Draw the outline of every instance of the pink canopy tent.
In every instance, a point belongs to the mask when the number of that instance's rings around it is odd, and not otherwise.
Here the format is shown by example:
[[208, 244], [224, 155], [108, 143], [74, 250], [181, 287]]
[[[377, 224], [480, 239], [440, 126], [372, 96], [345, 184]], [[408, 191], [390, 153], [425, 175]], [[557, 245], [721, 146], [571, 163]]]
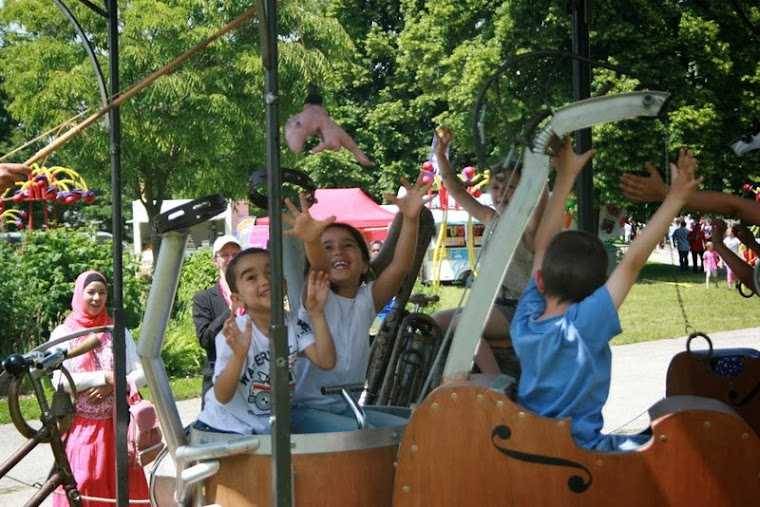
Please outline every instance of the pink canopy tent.
[[[337, 221], [347, 223], [355, 227], [361, 231], [367, 241], [384, 240], [388, 232], [388, 227], [396, 214], [381, 207], [370, 198], [359, 188], [345, 188], [343, 189], [317, 189], [315, 195], [317, 202], [310, 208], [310, 212], [313, 217], [320, 220], [333, 216], [337, 216]], [[265, 225], [269, 223], [268, 216], [256, 220], [256, 225]]]

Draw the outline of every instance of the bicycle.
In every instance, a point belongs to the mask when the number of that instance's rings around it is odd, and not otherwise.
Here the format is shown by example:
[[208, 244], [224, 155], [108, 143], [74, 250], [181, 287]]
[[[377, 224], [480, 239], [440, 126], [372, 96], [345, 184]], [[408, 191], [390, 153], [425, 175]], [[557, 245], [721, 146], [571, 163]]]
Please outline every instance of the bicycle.
[[[11, 354], [1, 363], [4, 371], [1, 375], [10, 374], [11, 379], [8, 397], [8, 405], [10, 416], [17, 430], [28, 440], [0, 466], [1, 479], [40, 443], [49, 443], [54, 457], [54, 465], [47, 480], [25, 505], [31, 507], [40, 505], [57, 487], [62, 485], [71, 506], [82, 507], [82, 500], [65, 451], [65, 446], [62, 437], [69, 429], [73, 421], [77, 393], [73, 378], [62, 364], [64, 360], [86, 353], [99, 347], [100, 342], [94, 332], [111, 331], [112, 325], [75, 332], [44, 344], [25, 354]], [[30, 381], [41, 411], [40, 420], [43, 425], [39, 428], [34, 428], [27, 423], [21, 411], [19, 401], [20, 389], [27, 377]], [[64, 391], [63, 384], [59, 384], [52, 396], [50, 404], [41, 379], [59, 368], [70, 386], [70, 394]], [[54, 346], [82, 335], [92, 335], [76, 347], [69, 350]]]

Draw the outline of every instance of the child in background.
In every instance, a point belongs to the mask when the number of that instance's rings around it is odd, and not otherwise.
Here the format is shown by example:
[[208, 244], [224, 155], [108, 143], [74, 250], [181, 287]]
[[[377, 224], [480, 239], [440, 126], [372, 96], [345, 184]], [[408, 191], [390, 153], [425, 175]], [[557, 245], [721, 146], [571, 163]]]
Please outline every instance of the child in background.
[[705, 278], [706, 288], [710, 289], [710, 278], [714, 279], [716, 288], [719, 288], [718, 275], [718, 267], [720, 260], [720, 256], [713, 250], [713, 242], [709, 241], [704, 244], [706, 249], [703, 255], [703, 261], [702, 261], [705, 273]]
[[[502, 281], [500, 289], [484, 327], [483, 334], [475, 353], [475, 363], [481, 372], [492, 374], [504, 373], [517, 378], [519, 374], [519, 364], [509, 338], [509, 326], [514, 314], [517, 302], [530, 277], [534, 251], [534, 237], [548, 198], [548, 194], [545, 189], [531, 216]], [[518, 163], [507, 167], [495, 167], [489, 178], [488, 187], [493, 206], [484, 205], [472, 196], [458, 178], [447, 156], [447, 149], [453, 138], [451, 130], [442, 126], [438, 131], [433, 132], [439, 172], [444, 186], [457, 203], [473, 217], [488, 228], [493, 226], [494, 218], [504, 212], [520, 180], [522, 165]], [[454, 320], [452, 330], [456, 329], [460, 314], [458, 308], [439, 310], [431, 316], [445, 333]], [[488, 234], [484, 234], [483, 249], [488, 248]]]
[[620, 263], [606, 280], [607, 256], [604, 246], [596, 236], [580, 231], [561, 231], [566, 198], [585, 162], [584, 157], [574, 153], [568, 138], [554, 165], [557, 171], [555, 186], [537, 233], [533, 275], [519, 302], [511, 327], [511, 337], [522, 366], [516, 402], [542, 416], [560, 419], [571, 417], [571, 434], [578, 445], [592, 449], [613, 451], [633, 448], [649, 439], [649, 435], [602, 435], [602, 408], [609, 394], [611, 371], [611, 351], [608, 341], [621, 331], [617, 311], [657, 243], [666, 232], [672, 220], [702, 180], [693, 178], [696, 162], [690, 151], [680, 150], [678, 167], [671, 163], [673, 184], [661, 206], [631, 244]]
[[[369, 332], [374, 318], [399, 290], [414, 259], [418, 234], [420, 213], [427, 199], [425, 194], [429, 185], [423, 185], [421, 174], [414, 186], [402, 178], [405, 194], [401, 197], [385, 193], [385, 198], [397, 205], [403, 217], [401, 229], [392, 260], [374, 281], [368, 281], [370, 258], [368, 247], [359, 230], [345, 223], [334, 223], [335, 216], [318, 222], [310, 216], [305, 198], [301, 196], [301, 212], [289, 200], [285, 201], [292, 215], [283, 215], [283, 219], [294, 227], [285, 233], [303, 239], [307, 257], [311, 266], [328, 272], [331, 287], [325, 307], [325, 313], [335, 344], [337, 359], [335, 368], [329, 372], [318, 368], [306, 361], [299, 360], [297, 367], [299, 379], [294, 399], [296, 406], [292, 414], [292, 426], [295, 433], [311, 433], [354, 430], [358, 427], [355, 417], [340, 395], [322, 395], [321, 387], [362, 383], [366, 381], [370, 355]], [[393, 426], [405, 423], [404, 419], [377, 411], [367, 410], [367, 421], [371, 427]]]
[[[241, 252], [230, 261], [226, 274], [232, 302], [231, 312], [216, 340], [217, 359], [215, 365], [213, 388], [207, 392], [204, 407], [195, 424], [197, 430], [244, 434], [266, 434], [270, 432], [270, 411], [271, 403], [270, 362], [271, 288], [269, 251], [259, 248], [249, 248]], [[289, 387], [292, 395], [296, 385], [295, 364], [296, 356], [301, 353], [318, 368], [329, 369], [335, 365], [336, 358], [333, 340], [325, 318], [324, 307], [329, 289], [329, 281], [324, 273], [311, 270], [304, 288], [303, 304], [298, 315], [286, 312], [285, 318], [288, 334]], [[245, 308], [245, 314], [237, 316], [239, 307]]]

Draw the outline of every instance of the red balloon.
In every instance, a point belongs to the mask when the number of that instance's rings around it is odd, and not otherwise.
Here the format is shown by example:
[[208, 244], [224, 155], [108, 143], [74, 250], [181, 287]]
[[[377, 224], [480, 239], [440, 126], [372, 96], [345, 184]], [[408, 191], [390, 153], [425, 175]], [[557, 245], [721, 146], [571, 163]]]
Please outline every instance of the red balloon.
[[475, 168], [471, 166], [466, 166], [462, 171], [462, 173], [467, 180], [471, 180], [475, 175]]
[[473, 197], [478, 198], [482, 195], [482, 192], [480, 188], [476, 188], [472, 193]]
[[433, 171], [434, 169], [433, 163], [429, 161], [425, 161], [422, 165], [422, 169], [425, 171]]
[[431, 183], [433, 181], [431, 177], [426, 175], [424, 177], [423, 175], [422, 181], [423, 185], [427, 185]]
[[751, 191], [752, 189], [751, 185], [748, 183], [744, 185], [744, 190], [747, 191]]

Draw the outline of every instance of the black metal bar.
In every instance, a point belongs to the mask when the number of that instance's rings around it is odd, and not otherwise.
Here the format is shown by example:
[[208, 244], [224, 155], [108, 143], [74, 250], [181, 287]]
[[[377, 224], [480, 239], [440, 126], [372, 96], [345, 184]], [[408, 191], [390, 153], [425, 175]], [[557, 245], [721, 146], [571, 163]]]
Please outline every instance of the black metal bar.
[[274, 360], [270, 361], [272, 394], [272, 505], [289, 507], [292, 503], [291, 457], [290, 450], [290, 410], [287, 330], [284, 324], [283, 289], [283, 254], [281, 204], [280, 144], [277, 31], [277, 17], [276, 0], [259, 0], [259, 9], [261, 49], [266, 78], [265, 84], [267, 166], [267, 177], [269, 192], [268, 207], [270, 219], [269, 227], [272, 288], [271, 292], [272, 314], [270, 329], [270, 353]]
[[[92, 64], [95, 73], [103, 107], [107, 106], [108, 100], [103, 74], [90, 41], [85, 34], [78, 21], [63, 2], [62, 0], [53, 0], [59, 8], [69, 20], [85, 46], [85, 50]], [[99, 13], [106, 14], [104, 11], [96, 10]], [[92, 4], [87, 5], [91, 6]]]
[[[121, 166], [120, 162], [121, 144], [121, 129], [119, 107], [109, 110], [110, 135], [112, 204], [113, 254], [113, 275], [112, 292], [114, 327], [113, 341], [114, 355], [114, 374], [116, 458], [117, 493], [116, 504], [125, 507], [129, 505], [129, 468], [127, 452], [127, 429], [129, 418], [127, 402], [126, 378], [125, 314], [123, 306], [123, 290], [122, 286], [123, 272], [121, 193]], [[119, 74], [118, 13], [117, 0], [106, 0], [108, 20], [109, 48], [108, 46], [110, 93], [112, 101], [119, 92]]]
[[[576, 183], [575, 189], [578, 200], [578, 226], [580, 230], [596, 234], [594, 207], [593, 169], [592, 161], [589, 161], [580, 174]], [[590, 54], [588, 19], [590, 12], [589, 0], [573, 0], [571, 10], [573, 35], [572, 40], [572, 52], [582, 57], [588, 58]], [[575, 101], [582, 100], [590, 97], [590, 67], [587, 61], [579, 59], [573, 59], [573, 96]], [[575, 142], [576, 152], [583, 153], [592, 147], [591, 128], [575, 132]]]

